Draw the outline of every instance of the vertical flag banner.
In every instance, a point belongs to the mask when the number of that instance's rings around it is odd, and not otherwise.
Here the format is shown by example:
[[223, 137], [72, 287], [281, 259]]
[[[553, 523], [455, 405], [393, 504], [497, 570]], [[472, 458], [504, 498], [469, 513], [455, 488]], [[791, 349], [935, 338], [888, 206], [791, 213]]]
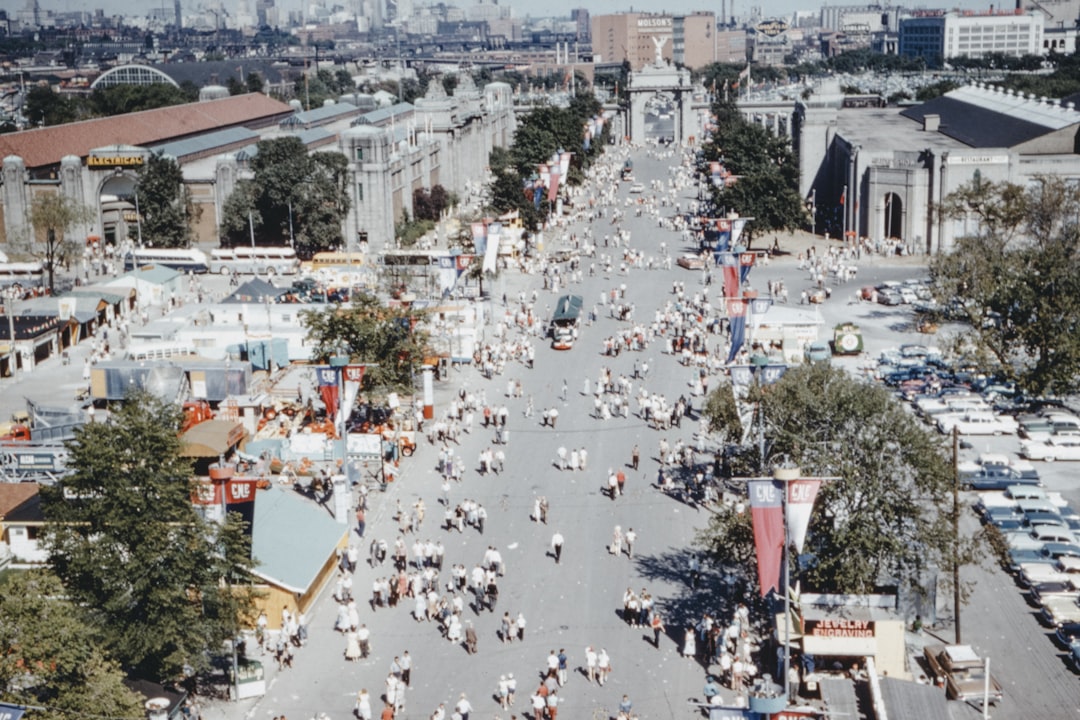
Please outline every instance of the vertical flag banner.
[[738, 298], [740, 285], [737, 255], [730, 252], [720, 254], [719, 260], [722, 270], [724, 297], [728, 299]]
[[760, 590], [763, 597], [771, 590], [776, 591], [779, 587], [784, 541], [784, 523], [782, 501], [783, 486], [781, 482], [773, 479], [766, 480], [753, 480], [748, 483], [748, 489], [756, 551]]
[[739, 265], [740, 269], [739, 274], [740, 283], [745, 283], [753, 266], [754, 266], [756, 258], [756, 254], [752, 252], [744, 252], [739, 254]]
[[731, 246], [731, 223], [726, 219], [721, 218], [716, 221], [717, 235], [714, 253], [717, 264], [720, 263], [719, 253], [728, 252]]
[[238, 513], [244, 523], [244, 533], [250, 545], [253, 529], [255, 500], [256, 502], [257, 479], [231, 478], [224, 483], [226, 513]]
[[741, 299], [727, 299], [727, 306], [730, 328], [730, 348], [727, 363], [732, 363], [745, 342], [745, 335], [747, 303]]
[[471, 223], [472, 240], [476, 253], [482, 255], [486, 248], [487, 227], [481, 222]]
[[573, 153], [569, 152], [563, 152], [560, 156], [559, 166], [560, 170], [560, 176], [564, 178], [568, 175], [570, 163]]
[[321, 367], [317, 369], [318, 385], [321, 397], [326, 407], [328, 417], [332, 418], [336, 415], [338, 404], [339, 393], [338, 380], [338, 373], [336, 369], [331, 367]]
[[735, 249], [738, 245], [741, 239], [741, 235], [748, 220], [747, 218], [737, 218], [731, 221], [731, 240], [730, 240], [732, 249]]
[[491, 223], [488, 227], [488, 239], [486, 251], [483, 256], [482, 265], [483, 272], [495, 273], [499, 248], [501, 241], [502, 227], [501, 223]]
[[820, 479], [801, 479], [787, 481], [787, 487], [788, 497], [786, 511], [786, 519], [788, 536], [794, 544], [797, 552], [802, 553], [806, 535], [813, 506], [821, 481]]

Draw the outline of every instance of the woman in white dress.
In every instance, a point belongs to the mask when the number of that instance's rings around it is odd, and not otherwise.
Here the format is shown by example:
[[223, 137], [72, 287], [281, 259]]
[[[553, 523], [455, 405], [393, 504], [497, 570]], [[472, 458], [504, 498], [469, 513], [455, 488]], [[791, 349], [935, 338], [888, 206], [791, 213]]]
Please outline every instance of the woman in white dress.
[[338, 605], [337, 619], [335, 623], [335, 630], [342, 632], [347, 632], [350, 628], [350, 621], [348, 609], [346, 605]]
[[362, 654], [360, 648], [358, 636], [356, 630], [349, 630], [346, 634], [346, 641], [345, 658], [350, 661], [355, 661], [361, 658]]
[[366, 688], [361, 690], [358, 694], [355, 706], [354, 711], [359, 720], [372, 720], [372, 712], [369, 693]]
[[616, 525], [614, 529], [613, 538], [610, 550], [612, 554], [617, 557], [621, 556], [623, 539], [621, 528], [621, 526]]
[[462, 641], [462, 628], [459, 616], [456, 614], [451, 616], [447, 631], [447, 638], [451, 643], [458, 644]]
[[696, 634], [694, 628], [687, 626], [684, 637], [683, 652], [684, 657], [692, 658], [696, 656]]

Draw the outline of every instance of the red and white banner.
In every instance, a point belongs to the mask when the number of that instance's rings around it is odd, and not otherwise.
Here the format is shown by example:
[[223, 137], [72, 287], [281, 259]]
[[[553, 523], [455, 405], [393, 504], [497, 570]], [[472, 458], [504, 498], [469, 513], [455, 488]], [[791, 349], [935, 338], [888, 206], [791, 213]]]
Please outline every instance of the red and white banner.
[[757, 563], [761, 595], [766, 596], [770, 590], [778, 590], [784, 546], [783, 485], [779, 480], [749, 480], [748, 489], [753, 529], [757, 554]]
[[789, 542], [794, 543], [797, 552], [802, 553], [806, 535], [815, 499], [821, 483], [821, 479], [807, 479], [802, 478], [787, 481], [787, 495], [786, 518]]
[[346, 383], [362, 383], [366, 367], [365, 365], [351, 365], [343, 367], [343, 375]]

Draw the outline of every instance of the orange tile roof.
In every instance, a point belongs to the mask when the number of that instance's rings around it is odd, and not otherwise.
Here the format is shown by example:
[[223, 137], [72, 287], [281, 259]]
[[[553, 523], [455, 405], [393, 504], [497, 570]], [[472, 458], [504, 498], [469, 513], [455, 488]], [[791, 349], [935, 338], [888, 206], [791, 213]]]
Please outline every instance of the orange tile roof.
[[6, 483], [0, 482], [0, 520], [4, 520], [14, 511], [24, 506], [38, 495], [40, 486], [36, 483]]
[[0, 135], [0, 158], [14, 155], [22, 157], [29, 169], [58, 164], [64, 155], [87, 156], [92, 149], [119, 144], [144, 146], [232, 126], [245, 124], [294, 112], [289, 105], [259, 93], [251, 93], [215, 100], [205, 101]]

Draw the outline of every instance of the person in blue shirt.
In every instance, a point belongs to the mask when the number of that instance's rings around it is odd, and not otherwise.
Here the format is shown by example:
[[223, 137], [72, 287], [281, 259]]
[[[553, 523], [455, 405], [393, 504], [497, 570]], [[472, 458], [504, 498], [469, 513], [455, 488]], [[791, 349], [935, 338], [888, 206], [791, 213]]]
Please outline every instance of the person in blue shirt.
[[720, 694], [721, 691], [714, 678], [709, 674], [706, 678], [706, 683], [703, 688], [703, 692], [706, 702], [711, 703], [714, 697]]

